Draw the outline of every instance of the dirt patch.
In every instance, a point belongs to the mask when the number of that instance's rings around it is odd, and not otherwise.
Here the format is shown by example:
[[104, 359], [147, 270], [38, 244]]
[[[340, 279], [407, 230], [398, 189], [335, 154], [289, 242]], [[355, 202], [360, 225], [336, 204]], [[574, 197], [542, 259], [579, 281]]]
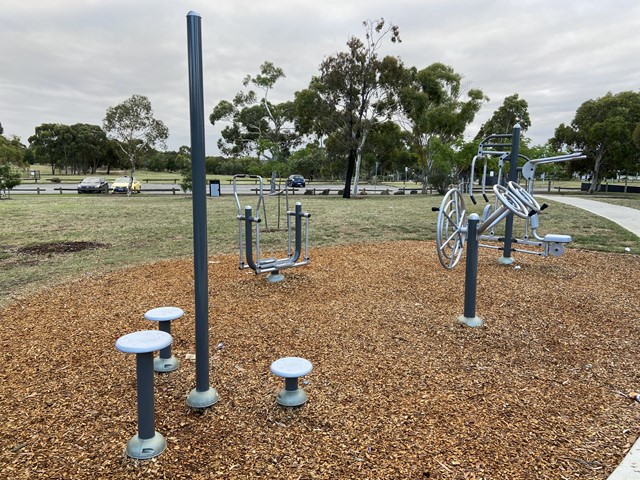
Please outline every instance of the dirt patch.
[[62, 242], [54, 242], [24, 246], [17, 249], [17, 253], [27, 255], [46, 255], [71, 253], [86, 250], [90, 250], [109, 247], [108, 244], [98, 242], [78, 241], [66, 241]]
[[[95, 278], [84, 278], [25, 299], [0, 311], [0, 412], [0, 473], [2, 478], [271, 478], [294, 479], [358, 478], [393, 479], [607, 479], [638, 436], [639, 404], [625, 396], [640, 385], [637, 355], [640, 326], [640, 257], [570, 250], [560, 259], [518, 255], [518, 269], [496, 264], [496, 251], [480, 251], [477, 315], [486, 321], [482, 328], [469, 328], [456, 321], [463, 309], [464, 262], [451, 272], [440, 268], [433, 242], [399, 242], [311, 250], [311, 265], [287, 272], [284, 283], [268, 284], [263, 276], [237, 270], [237, 256], [212, 257], [209, 270], [210, 385], [219, 391], [220, 403], [201, 412], [186, 407], [186, 395], [195, 387], [194, 334], [193, 264], [188, 261], [162, 262]], [[155, 428], [167, 438], [167, 451], [152, 461], [134, 461], [123, 456], [126, 443], [137, 431], [135, 359], [114, 349], [116, 338], [133, 331], [156, 327], [142, 318], [146, 309], [171, 304], [185, 309], [185, 317], [172, 323], [173, 353], [182, 361], [178, 371], [155, 376]], [[306, 378], [309, 403], [298, 409], [280, 408], [274, 399], [283, 382], [268, 371], [271, 361], [291, 354], [309, 359], [315, 368]]]

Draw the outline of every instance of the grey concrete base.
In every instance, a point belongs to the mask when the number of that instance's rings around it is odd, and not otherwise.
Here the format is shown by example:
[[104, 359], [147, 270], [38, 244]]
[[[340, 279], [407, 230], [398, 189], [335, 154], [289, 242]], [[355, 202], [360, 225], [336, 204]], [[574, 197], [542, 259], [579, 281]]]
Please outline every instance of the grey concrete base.
[[516, 261], [511, 257], [501, 257], [498, 259], [498, 263], [505, 265], [510, 265], [514, 263]]
[[126, 451], [127, 456], [131, 458], [143, 460], [144, 459], [149, 459], [159, 455], [166, 449], [166, 441], [162, 434], [154, 431], [154, 436], [148, 439], [141, 439], [137, 434], [132, 437], [127, 444]]
[[159, 372], [170, 372], [178, 369], [179, 365], [179, 361], [174, 355], [169, 358], [154, 357], [154, 371]]
[[215, 388], [209, 388], [207, 391], [201, 392], [194, 388], [189, 394], [187, 398], [187, 403], [190, 407], [195, 408], [206, 408], [215, 404], [218, 402], [219, 398], [218, 394]]
[[276, 283], [284, 280], [286, 278], [285, 277], [282, 273], [278, 272], [271, 272], [267, 277], [267, 281], [270, 283]]
[[287, 390], [283, 388], [279, 393], [276, 399], [278, 404], [283, 406], [294, 407], [303, 405], [308, 399], [306, 392], [301, 388], [294, 390]]
[[466, 317], [462, 315], [458, 317], [458, 320], [462, 323], [470, 327], [478, 327], [483, 325], [484, 324], [483, 320], [479, 317], [476, 316], [472, 318]]

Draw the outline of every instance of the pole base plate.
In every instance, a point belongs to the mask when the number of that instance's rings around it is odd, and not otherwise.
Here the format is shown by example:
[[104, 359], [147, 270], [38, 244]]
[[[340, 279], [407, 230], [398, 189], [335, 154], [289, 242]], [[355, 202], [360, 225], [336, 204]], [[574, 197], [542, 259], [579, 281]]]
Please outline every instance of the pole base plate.
[[162, 434], [154, 431], [154, 436], [147, 439], [141, 439], [138, 434], [134, 435], [127, 443], [126, 452], [127, 456], [131, 458], [143, 460], [152, 458], [161, 454], [166, 449], [166, 441]]
[[211, 387], [207, 390], [201, 392], [196, 389], [191, 390], [187, 398], [187, 403], [189, 407], [196, 408], [206, 408], [215, 404], [219, 401], [219, 397], [216, 389]]
[[481, 326], [485, 323], [484, 322], [481, 318], [476, 316], [471, 318], [462, 315], [458, 317], [459, 322], [460, 322], [470, 327], [477, 327]]

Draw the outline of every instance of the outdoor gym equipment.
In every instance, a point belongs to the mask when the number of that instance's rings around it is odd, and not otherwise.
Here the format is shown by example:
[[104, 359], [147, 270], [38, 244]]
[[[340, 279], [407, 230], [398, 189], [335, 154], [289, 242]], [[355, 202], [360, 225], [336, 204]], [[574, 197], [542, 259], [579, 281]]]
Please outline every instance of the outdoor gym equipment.
[[123, 352], [136, 354], [137, 389], [138, 405], [138, 433], [127, 442], [126, 455], [135, 459], [148, 459], [161, 454], [166, 449], [166, 441], [163, 435], [156, 431], [154, 425], [154, 393], [153, 352], [169, 347], [173, 340], [169, 333], [158, 330], [145, 330], [124, 335], [117, 340], [115, 345], [117, 349]]
[[293, 407], [300, 406], [307, 402], [308, 397], [306, 393], [298, 384], [298, 378], [308, 374], [312, 371], [312, 364], [308, 360], [298, 357], [285, 357], [277, 360], [272, 363], [270, 367], [271, 372], [285, 380], [285, 387], [281, 389], [276, 399], [277, 403], [282, 406]]
[[[170, 307], [160, 307], [149, 310], [144, 314], [144, 318], [148, 320], [157, 322], [159, 330], [171, 334], [171, 322], [182, 317], [185, 313], [181, 308], [168, 306]], [[154, 371], [159, 372], [170, 372], [179, 368], [179, 360], [171, 353], [171, 344], [161, 350], [159, 356], [154, 358]]]
[[472, 213], [467, 220], [465, 204], [461, 192], [457, 189], [452, 189], [446, 194], [438, 211], [436, 239], [438, 258], [445, 269], [453, 269], [461, 257], [465, 242], [467, 246], [464, 311], [459, 320], [469, 326], [481, 326], [484, 322], [475, 314], [476, 298], [478, 254], [479, 243], [477, 238], [484, 232], [512, 214], [522, 218], [526, 218], [537, 213], [540, 207], [532, 196], [525, 194], [521, 186], [514, 182], [509, 182], [507, 187], [497, 184], [493, 186], [493, 191], [498, 201], [500, 206], [481, 222], [479, 217], [476, 213]]
[[[498, 174], [496, 178], [496, 184], [504, 184], [503, 168], [505, 161], [511, 161], [509, 176], [509, 180], [515, 181], [518, 171], [518, 160], [523, 158], [526, 162], [521, 171], [523, 176], [527, 181], [527, 188], [518, 190], [518, 195], [533, 200], [533, 183], [536, 165], [582, 159], [586, 157], [580, 153], [575, 153], [532, 160], [524, 155], [518, 153], [514, 156], [518, 149], [515, 143], [520, 128], [517, 124], [513, 134], [489, 135], [479, 144], [478, 153], [472, 160], [469, 187], [469, 195], [473, 203], [478, 204], [474, 195], [474, 177], [476, 161], [482, 160], [484, 164], [481, 182], [481, 194], [486, 203], [481, 218], [483, 222], [500, 206], [497, 198], [492, 206], [486, 193], [489, 176], [487, 172], [488, 159], [494, 156], [498, 156]], [[486, 233], [480, 236], [482, 242], [496, 242], [503, 243], [503, 247], [494, 244], [480, 243], [480, 247], [504, 250], [504, 256], [500, 259], [501, 263], [512, 263], [510, 256], [511, 252], [515, 252], [539, 255], [545, 257], [549, 255], [558, 256], [564, 254], [564, 244], [572, 242], [571, 235], [549, 234], [542, 236], [538, 234], [540, 221], [537, 213], [524, 218], [524, 234], [522, 238], [513, 237], [512, 217], [508, 218], [504, 236], [496, 235], [491, 224]], [[541, 211], [549, 206], [545, 204], [535, 210]], [[522, 247], [542, 247], [541, 251]], [[516, 243], [516, 247], [511, 246]]]
[[[288, 237], [287, 258], [278, 259], [269, 257], [265, 258], [261, 257], [260, 232], [260, 207], [262, 206], [266, 224], [266, 209], [264, 201], [262, 176], [239, 174], [233, 176], [233, 186], [237, 207], [237, 216], [239, 227], [239, 269], [251, 268], [257, 274], [269, 272], [267, 280], [272, 283], [282, 281], [284, 277], [281, 270], [304, 265], [309, 263], [308, 249], [309, 223], [310, 214], [302, 211], [301, 202], [296, 202], [294, 211], [287, 211], [287, 227]], [[237, 178], [248, 178], [255, 179], [258, 183], [258, 201], [254, 216], [252, 206], [246, 206], [243, 213], [238, 194], [237, 185]], [[305, 218], [304, 255], [302, 255], [302, 218]], [[254, 238], [253, 229], [255, 224], [255, 257], [253, 249]]]
[[[467, 237], [468, 228], [465, 203], [461, 192], [457, 189], [451, 189], [445, 196], [438, 211], [438, 216], [436, 228], [436, 239], [438, 256], [443, 268], [452, 269], [459, 262]], [[527, 218], [539, 212], [541, 208], [537, 201], [524, 190], [521, 186], [514, 182], [509, 182], [507, 187], [497, 184], [493, 186], [493, 191], [500, 206], [482, 219], [482, 223], [478, 225], [477, 230], [478, 235], [493, 227], [512, 213], [521, 218]]]

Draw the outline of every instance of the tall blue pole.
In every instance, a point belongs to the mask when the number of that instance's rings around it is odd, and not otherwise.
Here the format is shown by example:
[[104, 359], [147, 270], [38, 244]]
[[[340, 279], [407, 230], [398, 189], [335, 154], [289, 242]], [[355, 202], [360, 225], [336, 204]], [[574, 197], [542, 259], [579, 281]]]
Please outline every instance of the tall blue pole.
[[477, 213], [472, 213], [468, 219], [465, 282], [464, 307], [464, 312], [462, 316], [458, 317], [459, 321], [471, 327], [477, 327], [483, 325], [483, 320], [476, 315], [477, 271], [478, 263], [478, 251], [479, 247], [477, 233], [478, 225], [480, 218]]
[[195, 309], [196, 378], [196, 388], [191, 391], [187, 398], [187, 405], [196, 408], [209, 407], [218, 401], [217, 391], [209, 386], [209, 343], [208, 320], [208, 268], [205, 163], [204, 108], [202, 61], [201, 16], [191, 10], [187, 15], [187, 25], [190, 113], [192, 178], [192, 190], [194, 245]]
[[[510, 158], [509, 181], [517, 181], [517, 174], [519, 155], [519, 146], [521, 126], [517, 124], [513, 127], [512, 145], [511, 154]], [[503, 256], [499, 260], [500, 263], [507, 264], [511, 264], [515, 261], [511, 256], [511, 249], [513, 234], [513, 225], [514, 217], [511, 212], [506, 218], [505, 227], [505, 235]]]

